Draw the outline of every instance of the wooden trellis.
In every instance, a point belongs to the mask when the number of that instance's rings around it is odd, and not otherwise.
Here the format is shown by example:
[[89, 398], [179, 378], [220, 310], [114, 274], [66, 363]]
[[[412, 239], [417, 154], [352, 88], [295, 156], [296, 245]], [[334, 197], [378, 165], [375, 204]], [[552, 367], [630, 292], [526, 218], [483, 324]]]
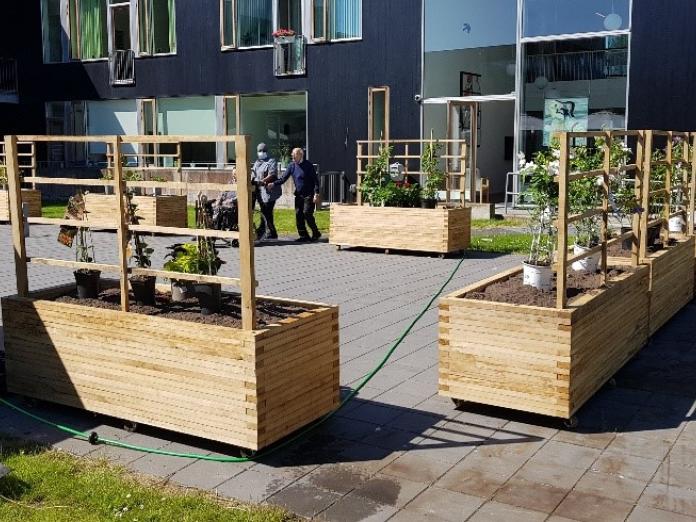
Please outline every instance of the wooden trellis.
[[[437, 156], [444, 162], [446, 204], [453, 203], [451, 193], [458, 184], [456, 180], [460, 180], [460, 197], [457, 203], [463, 204], [465, 200], [465, 188], [471, 184], [465, 182], [467, 175], [467, 145], [465, 140], [449, 139], [436, 139], [388, 140], [363, 140], [357, 141], [357, 164], [356, 168], [358, 193], [357, 200], [359, 206], [363, 204], [360, 188], [363, 175], [367, 173], [367, 167], [379, 156], [378, 152], [380, 147], [392, 146], [394, 150], [390, 156], [390, 162], [400, 162], [404, 167], [404, 175], [419, 176], [425, 175], [421, 168], [421, 155], [427, 145], [441, 144], [447, 149]], [[459, 150], [459, 154], [450, 154], [448, 150]], [[475, 198], [475, 194], [471, 194], [472, 202]], [[411, 167], [416, 162], [415, 168]]]
[[[205, 283], [216, 283], [240, 288], [242, 303], [242, 329], [254, 330], [256, 326], [256, 287], [253, 246], [254, 242], [252, 222], [252, 188], [248, 166], [249, 136], [43, 136], [26, 136], [6, 136], [3, 151], [8, 176], [10, 208], [18, 294], [21, 298], [29, 296], [27, 264], [47, 265], [76, 269], [93, 269], [119, 275], [121, 294], [121, 309], [125, 312], [129, 311], [128, 275], [138, 275], [171, 278], [173, 273], [162, 270], [128, 267], [127, 240], [130, 232], [235, 239], [239, 240], [240, 278], [176, 273], [176, 279]], [[29, 224], [36, 224], [106, 229], [117, 232], [119, 261], [117, 265], [87, 263], [46, 258], [31, 258], [27, 257], [22, 216], [22, 203], [21, 184], [27, 182], [37, 185], [74, 185], [92, 187], [113, 187], [115, 193], [123, 196], [118, 198], [118, 214], [114, 222], [93, 224], [63, 219], [29, 218]], [[150, 145], [173, 144], [188, 143], [234, 143], [237, 156], [236, 184], [218, 183], [140, 181], [125, 181], [123, 173], [123, 144]], [[237, 191], [239, 208], [239, 231], [223, 231], [128, 224], [125, 197], [126, 191], [133, 188], [160, 188], [196, 192], [205, 190], [220, 191]], [[112, 180], [94, 179], [39, 177], [35, 175], [35, 144], [52, 142], [91, 143], [106, 143], [111, 158], [107, 167], [112, 172]], [[20, 164], [20, 158], [26, 157], [19, 152], [20, 145], [31, 145], [32, 167]], [[32, 176], [23, 176], [24, 169], [32, 170]]]
[[[621, 171], [635, 172], [635, 194], [637, 199], [641, 201], [643, 190], [645, 146], [643, 133], [639, 131], [600, 131], [596, 132], [565, 132], [557, 134], [560, 141], [560, 165], [557, 180], [559, 187], [559, 212], [557, 225], [558, 231], [557, 290], [556, 305], [560, 310], [567, 307], [567, 281], [568, 267], [576, 262], [600, 253], [602, 270], [605, 284], [608, 280], [608, 246], [615, 242], [631, 238], [633, 242], [632, 265], [637, 266], [639, 259], [637, 246], [640, 241], [641, 232], [638, 215], [634, 216], [632, 230], [613, 239], [609, 240], [610, 188], [610, 176]], [[605, 142], [603, 147], [604, 163], [601, 169], [579, 172], [572, 172], [570, 158], [571, 150], [570, 141], [574, 138], [603, 138]], [[571, 182], [588, 177], [596, 177], [602, 180], [602, 199], [601, 206], [579, 214], [569, 215], [569, 186]], [[568, 245], [568, 226], [584, 219], [590, 219], [601, 216], [600, 244], [582, 253], [569, 256]], [[637, 149], [635, 162], [617, 167], [611, 166], [611, 145], [614, 138], [630, 138], [637, 138]]]

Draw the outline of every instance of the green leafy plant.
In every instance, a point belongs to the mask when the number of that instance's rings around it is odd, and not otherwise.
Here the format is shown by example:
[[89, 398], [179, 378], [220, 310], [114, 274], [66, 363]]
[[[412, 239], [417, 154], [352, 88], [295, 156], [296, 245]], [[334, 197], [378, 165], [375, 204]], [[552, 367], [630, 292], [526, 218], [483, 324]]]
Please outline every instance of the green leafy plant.
[[8, 185], [8, 180], [7, 171], [5, 166], [0, 165], [0, 189], [6, 189]]
[[167, 248], [171, 251], [165, 257], [171, 259], [164, 264], [164, 269], [168, 271], [188, 274], [209, 275], [217, 275], [219, 269], [224, 262], [217, 257], [217, 253], [214, 249], [206, 248], [201, 249], [199, 243], [180, 243], [172, 245]]
[[437, 191], [441, 189], [445, 181], [445, 174], [440, 168], [439, 155], [443, 145], [436, 141], [428, 143], [425, 147], [421, 157], [421, 170], [425, 175], [425, 179], [422, 194], [424, 199], [436, 199]]
[[[131, 257], [139, 268], [151, 268], [151, 256], [155, 250], [147, 244], [140, 233], [131, 231], [129, 239], [133, 243], [133, 247]], [[133, 201], [133, 192], [128, 192], [126, 196], [127, 200], [127, 215], [130, 224], [138, 225], [142, 218], [137, 213], [138, 209], [136, 204]]]
[[363, 200], [373, 206], [379, 206], [386, 200], [389, 195], [389, 191], [384, 189], [391, 181], [389, 174], [389, 160], [391, 156], [393, 147], [381, 145], [379, 149], [378, 157], [367, 165], [366, 171], [361, 180], [359, 189], [362, 196]]

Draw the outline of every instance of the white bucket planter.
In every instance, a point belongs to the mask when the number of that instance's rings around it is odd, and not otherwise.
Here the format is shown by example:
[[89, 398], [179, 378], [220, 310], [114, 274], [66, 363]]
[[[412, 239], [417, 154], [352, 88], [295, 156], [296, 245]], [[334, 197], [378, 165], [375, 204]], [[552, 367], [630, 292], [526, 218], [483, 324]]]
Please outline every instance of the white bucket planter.
[[680, 216], [674, 216], [669, 219], [668, 224], [669, 232], [674, 233], [680, 233], [684, 232], [684, 228], [685, 224], [684, 219]]
[[[576, 261], [572, 263], [572, 269], [575, 271], [580, 271], [595, 272], [598, 268], [601, 256], [600, 252], [586, 258]], [[587, 252], [592, 249], [586, 247], [580, 246], [576, 244], [573, 248], [574, 255], [582, 254]]]
[[550, 291], [552, 288], [552, 278], [553, 272], [551, 266], [535, 265], [523, 262], [523, 284], [527, 286], [531, 286], [543, 291]]

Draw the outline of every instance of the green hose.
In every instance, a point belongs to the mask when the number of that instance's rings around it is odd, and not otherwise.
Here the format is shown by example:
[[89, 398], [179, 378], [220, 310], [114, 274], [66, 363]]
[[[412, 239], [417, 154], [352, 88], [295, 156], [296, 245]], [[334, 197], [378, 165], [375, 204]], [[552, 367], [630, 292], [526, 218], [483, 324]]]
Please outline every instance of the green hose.
[[463, 257], [459, 261], [450, 275], [415, 318], [391, 346], [377, 366], [364, 376], [362, 380], [341, 402], [335, 409], [303, 429], [294, 436], [271, 448], [252, 457], [224, 457], [201, 454], [175, 452], [139, 446], [116, 440], [101, 438], [94, 432], [90, 433], [83, 432], [61, 424], [50, 421], [25, 410], [8, 401], [0, 398], [0, 403], [35, 420], [55, 428], [72, 436], [77, 439], [87, 441], [93, 444], [99, 444], [128, 449], [140, 452], [176, 457], [227, 463], [238, 463], [247, 462], [263, 458], [299, 440], [331, 418], [357, 395], [364, 386], [371, 381], [374, 377], [386, 364], [397, 348], [425, 314], [451, 281], [461, 266], [465, 258]]

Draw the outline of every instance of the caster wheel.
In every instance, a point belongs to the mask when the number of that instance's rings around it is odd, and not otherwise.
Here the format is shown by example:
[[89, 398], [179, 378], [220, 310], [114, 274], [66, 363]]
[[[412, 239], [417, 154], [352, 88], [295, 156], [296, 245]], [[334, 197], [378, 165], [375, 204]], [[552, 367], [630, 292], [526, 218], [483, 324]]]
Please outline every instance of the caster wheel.
[[612, 388], [616, 388], [617, 386], [617, 382], [615, 378], [611, 378], [608, 382], [608, 385]]
[[23, 397], [22, 400], [23, 405], [28, 408], [36, 408], [36, 407], [40, 406], [40, 401], [37, 399], [29, 397]]
[[460, 409], [464, 407], [465, 406], [467, 401], [460, 399], [458, 399], [452, 398], [452, 401], [456, 409]]
[[439, 254], [438, 257], [440, 259], [445, 259], [446, 255], [444, 254]]
[[577, 416], [573, 416], [569, 419], [565, 420], [564, 421], [563, 423], [566, 428], [573, 429], [577, 428], [579, 425], [579, 420]]
[[386, 254], [384, 255], [388, 255], [390, 254], [390, 250], [389, 249], [385, 249], [384, 253]]
[[342, 246], [340, 245], [336, 245], [336, 249], [337, 251], [341, 251], [342, 250]]
[[124, 422], [123, 429], [128, 432], [131, 433], [136, 432], [138, 428], [138, 424], [134, 422], [132, 422], [126, 421], [128, 422]]
[[252, 459], [256, 456], [258, 452], [256, 450], [252, 450], [244, 448], [240, 448], [240, 455], [244, 458]]

